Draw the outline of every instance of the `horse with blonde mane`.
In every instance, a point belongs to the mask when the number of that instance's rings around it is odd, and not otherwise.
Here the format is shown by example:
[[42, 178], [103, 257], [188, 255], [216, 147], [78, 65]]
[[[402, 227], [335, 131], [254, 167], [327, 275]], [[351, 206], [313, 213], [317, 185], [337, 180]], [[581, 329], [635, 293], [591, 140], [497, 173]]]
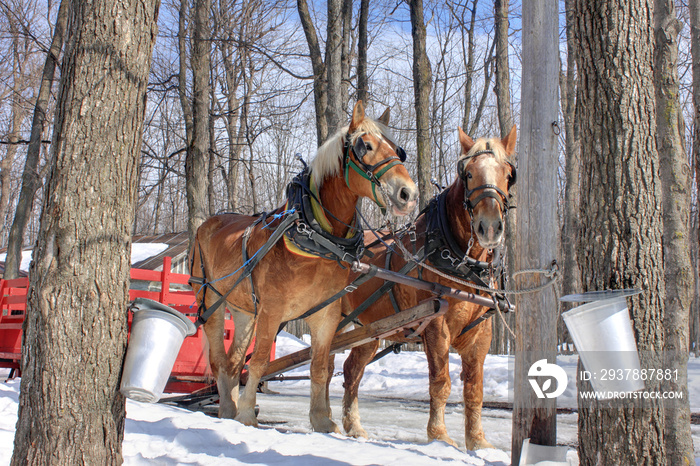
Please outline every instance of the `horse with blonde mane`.
[[[289, 185], [287, 203], [271, 213], [252, 216], [237, 214], [220, 214], [209, 219], [199, 227], [191, 254], [191, 275], [209, 345], [209, 360], [220, 398], [219, 417], [234, 418], [246, 425], [258, 426], [255, 412], [256, 390], [269, 362], [269, 356], [274, 339], [282, 323], [303, 317], [310, 326], [312, 338], [310, 420], [314, 430], [320, 432], [339, 432], [338, 426], [332, 421], [327, 389], [330, 344], [341, 316], [341, 301], [336, 301], [309, 315], [308, 311], [348, 286], [350, 270], [340, 263], [353, 260], [363, 252], [362, 230], [356, 221], [356, 209], [360, 198], [367, 197], [397, 215], [405, 215], [415, 208], [418, 190], [403, 164], [405, 153], [393, 141], [387, 129], [389, 110], [377, 121], [366, 118], [362, 102], [358, 101], [354, 108], [350, 124], [339, 131], [320, 147], [310, 166]], [[227, 354], [223, 346], [225, 308], [230, 309], [235, 325], [235, 338]], [[246, 350], [255, 332], [255, 347], [248, 365], [248, 381], [239, 401], [239, 384]]]
[[[488, 273], [494, 249], [502, 242], [508, 207], [508, 190], [515, 181], [515, 168], [509, 160], [515, 149], [516, 129], [514, 125], [509, 135], [502, 140], [494, 138], [473, 140], [459, 129], [461, 153], [458, 163], [458, 175], [453, 183], [435, 198], [416, 220], [415, 227], [399, 239], [407, 252], [421, 256], [431, 268], [413, 268], [409, 275], [474, 293], [479, 292], [446, 278], [445, 274], [473, 282]], [[430, 414], [427, 430], [429, 440], [440, 440], [455, 445], [447, 432], [444, 419], [445, 407], [451, 388], [449, 369], [449, 350], [451, 345], [461, 355], [465, 425], [465, 443], [468, 450], [492, 447], [485, 437], [481, 423], [481, 412], [483, 396], [483, 364], [491, 342], [491, 323], [487, 320], [481, 320], [487, 309], [475, 304], [448, 298], [449, 311], [429, 322], [421, 336], [429, 367]], [[428, 292], [402, 285], [395, 285], [392, 290], [380, 280], [373, 278], [343, 298], [344, 313], [352, 318], [353, 308], [370, 306], [356, 318], [365, 325], [416, 305], [431, 296]], [[380, 342], [374, 341], [352, 349], [344, 365], [343, 425], [348, 435], [355, 437], [368, 437], [361, 425], [358, 404], [358, 389], [365, 367], [373, 358]], [[403, 254], [397, 254], [398, 244], [371, 248], [374, 256], [369, 263], [405, 273], [410, 270]], [[411, 341], [400, 333], [388, 339], [400, 342]], [[377, 291], [383, 286], [389, 292]]]

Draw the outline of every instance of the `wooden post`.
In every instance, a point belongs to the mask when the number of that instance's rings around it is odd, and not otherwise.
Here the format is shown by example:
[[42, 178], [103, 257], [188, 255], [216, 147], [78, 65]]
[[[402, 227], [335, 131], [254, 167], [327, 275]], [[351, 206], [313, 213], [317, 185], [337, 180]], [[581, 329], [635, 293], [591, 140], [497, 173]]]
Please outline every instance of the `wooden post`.
[[[558, 28], [558, 2], [554, 0], [523, 0], [522, 10], [523, 64], [521, 93], [521, 131], [518, 164], [518, 222], [516, 238], [516, 258], [517, 270], [532, 269], [547, 269], [556, 258], [558, 241], [557, 190], [558, 147], [557, 140], [559, 57]], [[554, 290], [550, 287], [540, 291], [519, 296], [516, 302], [516, 343], [511, 465], [519, 464], [522, 442], [529, 437], [534, 444], [556, 445], [556, 400], [552, 398], [538, 398], [528, 379], [528, 371], [535, 362], [545, 358], [550, 363], [556, 363], [557, 321], [557, 305]], [[547, 281], [543, 274], [520, 275], [514, 284], [520, 289], [537, 286]], [[543, 385], [544, 380], [539, 380], [539, 386]]]

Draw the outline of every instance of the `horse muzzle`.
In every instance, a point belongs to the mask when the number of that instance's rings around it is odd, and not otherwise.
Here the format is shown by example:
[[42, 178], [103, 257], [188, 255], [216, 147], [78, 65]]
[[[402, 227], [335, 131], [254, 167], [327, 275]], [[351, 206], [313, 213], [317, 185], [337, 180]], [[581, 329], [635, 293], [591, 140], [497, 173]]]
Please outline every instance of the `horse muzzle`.
[[414, 210], [417, 204], [418, 196], [418, 187], [413, 183], [408, 184], [401, 180], [388, 180], [387, 185], [387, 194], [390, 198], [391, 210], [394, 215], [399, 216], [405, 216]]

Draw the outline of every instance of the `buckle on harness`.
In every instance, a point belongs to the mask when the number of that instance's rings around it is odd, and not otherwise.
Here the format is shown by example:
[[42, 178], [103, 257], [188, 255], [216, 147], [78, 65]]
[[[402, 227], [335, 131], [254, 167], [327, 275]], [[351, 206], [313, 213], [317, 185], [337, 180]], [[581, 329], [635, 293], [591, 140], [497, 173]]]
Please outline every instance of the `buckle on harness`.
[[348, 293], [352, 292], [357, 289], [357, 286], [352, 284], [350, 284], [343, 289]]

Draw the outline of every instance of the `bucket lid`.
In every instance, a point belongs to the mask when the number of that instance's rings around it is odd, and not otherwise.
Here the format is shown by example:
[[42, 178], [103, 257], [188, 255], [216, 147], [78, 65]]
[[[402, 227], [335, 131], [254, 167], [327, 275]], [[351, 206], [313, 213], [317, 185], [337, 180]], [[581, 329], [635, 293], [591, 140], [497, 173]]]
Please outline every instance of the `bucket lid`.
[[588, 302], [633, 296], [641, 293], [643, 291], [638, 288], [630, 288], [628, 289], [593, 291], [577, 294], [572, 294], [561, 297], [559, 300], [563, 302]]
[[186, 327], [186, 335], [192, 335], [196, 332], [196, 328], [192, 322], [182, 313], [164, 304], [154, 300], [146, 298], [138, 297], [133, 302], [130, 308], [133, 312], [144, 310], [157, 310], [166, 312], [182, 320]]

